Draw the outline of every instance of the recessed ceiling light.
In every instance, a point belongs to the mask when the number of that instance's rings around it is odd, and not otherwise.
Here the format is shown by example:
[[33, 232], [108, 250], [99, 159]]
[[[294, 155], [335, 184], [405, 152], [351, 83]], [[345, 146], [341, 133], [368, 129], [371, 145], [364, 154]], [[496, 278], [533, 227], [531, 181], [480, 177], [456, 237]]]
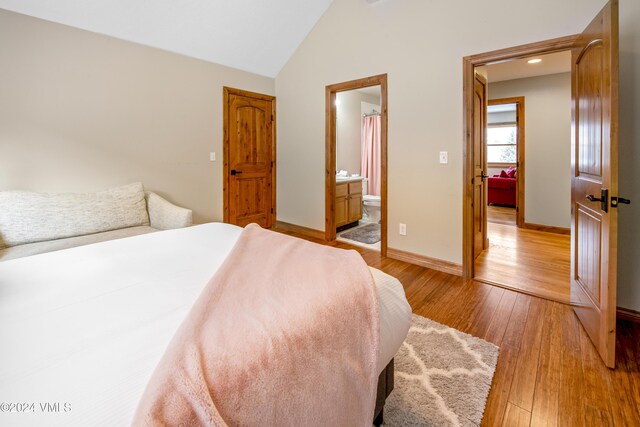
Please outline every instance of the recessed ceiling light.
[[527, 61], [530, 64], [540, 63], [543, 60], [539, 58], [534, 58], [536, 59], [531, 59]]

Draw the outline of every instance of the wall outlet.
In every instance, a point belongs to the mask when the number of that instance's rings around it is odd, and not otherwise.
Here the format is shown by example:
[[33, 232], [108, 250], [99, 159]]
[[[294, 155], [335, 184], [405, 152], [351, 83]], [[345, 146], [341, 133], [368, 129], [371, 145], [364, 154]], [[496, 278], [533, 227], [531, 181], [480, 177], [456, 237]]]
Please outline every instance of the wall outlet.
[[210, 152], [210, 161], [215, 161], [216, 159], [216, 153], [214, 152]]
[[399, 226], [399, 234], [404, 236], [407, 233], [406, 228], [406, 224], [402, 223], [400, 223]]
[[446, 151], [441, 151], [439, 154], [439, 160], [440, 164], [447, 164], [448, 162], [448, 152]]

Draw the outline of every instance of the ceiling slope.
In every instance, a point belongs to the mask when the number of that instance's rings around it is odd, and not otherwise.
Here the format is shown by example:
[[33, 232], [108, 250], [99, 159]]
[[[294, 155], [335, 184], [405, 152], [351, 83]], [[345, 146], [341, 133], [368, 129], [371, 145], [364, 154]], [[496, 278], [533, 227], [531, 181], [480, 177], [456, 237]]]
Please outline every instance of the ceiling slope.
[[59, 0], [53, 1], [31, 0], [0, 0], [0, 8], [145, 45], [274, 78], [329, 6], [332, 0], [232, 0], [192, 0], [179, 2], [172, 0]]

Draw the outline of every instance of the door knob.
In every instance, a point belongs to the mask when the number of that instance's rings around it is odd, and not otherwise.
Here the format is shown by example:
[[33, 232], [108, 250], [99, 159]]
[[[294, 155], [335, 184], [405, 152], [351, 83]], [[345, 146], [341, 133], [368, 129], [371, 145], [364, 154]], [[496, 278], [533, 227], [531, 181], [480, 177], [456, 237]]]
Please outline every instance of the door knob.
[[611, 197], [611, 207], [615, 208], [618, 207], [619, 204], [630, 204], [631, 200], [620, 197]]
[[230, 172], [231, 175], [235, 175], [242, 174], [242, 171], [233, 170], [233, 168]]
[[[603, 188], [602, 190], [601, 188], [601, 194], [600, 198], [597, 198], [593, 195], [587, 195], [586, 197], [589, 201], [594, 202], [600, 202], [601, 206], [601, 210], [605, 212], [608, 212], [608, 189]], [[612, 202], [613, 204], [613, 199]]]

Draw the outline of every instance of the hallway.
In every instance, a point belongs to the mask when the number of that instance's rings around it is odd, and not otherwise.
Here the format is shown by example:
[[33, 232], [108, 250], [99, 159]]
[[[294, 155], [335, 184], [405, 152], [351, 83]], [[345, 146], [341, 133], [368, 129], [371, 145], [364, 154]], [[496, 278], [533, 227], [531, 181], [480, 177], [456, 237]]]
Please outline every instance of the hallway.
[[475, 268], [475, 279], [506, 287], [559, 302], [568, 303], [570, 299], [570, 236], [534, 230], [518, 228], [514, 225], [510, 225], [490, 221], [486, 224], [488, 228], [489, 248], [476, 259]]

